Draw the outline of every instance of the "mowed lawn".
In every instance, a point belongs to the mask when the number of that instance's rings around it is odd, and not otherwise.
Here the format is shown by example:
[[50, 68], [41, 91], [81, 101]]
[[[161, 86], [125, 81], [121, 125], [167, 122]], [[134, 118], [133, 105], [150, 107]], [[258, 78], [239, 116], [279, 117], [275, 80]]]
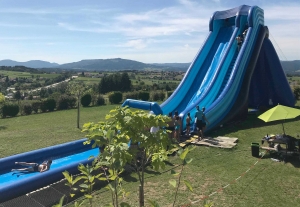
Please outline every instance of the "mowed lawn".
[[[297, 157], [288, 159], [286, 163], [272, 161], [270, 155], [266, 154], [262, 160], [251, 156], [251, 143], [256, 142], [261, 143], [261, 138], [268, 133], [278, 134], [282, 133], [282, 127], [281, 122], [265, 123], [257, 118], [257, 115], [249, 115], [247, 120], [217, 130], [208, 135], [215, 137], [220, 136], [235, 137], [239, 138], [237, 147], [230, 149], [223, 149], [199, 146], [187, 156], [194, 159], [192, 162], [185, 166], [179, 191], [176, 206], [187, 206], [191, 202], [195, 202], [192, 206], [203, 206], [207, 203], [213, 203], [213, 206], [230, 207], [257, 207], [300, 206], [300, 161]], [[161, 207], [172, 207], [175, 190], [169, 183], [169, 179], [174, 179], [170, 172], [171, 168], [177, 172], [181, 169], [180, 160], [177, 156], [170, 156], [166, 169], [159, 172], [155, 172], [149, 167], [146, 174], [145, 185], [145, 199], [156, 200]], [[131, 195], [123, 200], [134, 206], [138, 206], [138, 178], [135, 172], [125, 177], [123, 186], [127, 192]], [[94, 193], [94, 200], [95, 206], [102, 206], [111, 202], [110, 197], [110, 192], [104, 188]], [[284, 123], [287, 134], [294, 136], [300, 133], [300, 118]], [[183, 180], [188, 180], [192, 185], [194, 192], [189, 192], [183, 183]], [[88, 206], [86, 201], [84, 206]], [[145, 206], [150, 206], [147, 202]]]
[[[182, 206], [191, 202], [196, 202], [191, 206], [203, 206], [207, 202], [211, 202], [216, 206], [228, 207], [259, 206], [269, 207], [286, 206], [300, 206], [300, 160], [295, 158], [287, 160], [287, 163], [272, 161], [267, 153], [262, 160], [251, 156], [251, 143], [256, 142], [260, 143], [263, 136], [267, 134], [282, 134], [282, 126], [280, 121], [276, 122], [266, 123], [258, 119], [257, 115], [248, 115], [247, 119], [216, 130], [206, 135], [215, 137], [219, 136], [236, 137], [240, 140], [234, 149], [222, 149], [199, 146], [187, 156], [194, 160], [184, 168], [182, 180], [188, 180], [192, 185], [194, 192], [189, 192], [183, 183], [179, 186], [178, 200], [175, 206]], [[63, 111], [5, 119], [0, 119], [0, 138], [1, 142], [0, 149], [1, 157], [79, 139], [85, 136], [76, 127], [76, 110]], [[146, 172], [145, 189], [145, 200], [149, 199], [157, 201], [160, 206], [172, 206], [175, 190], [169, 183], [169, 179], [174, 179], [170, 172], [171, 168], [178, 172], [180, 168], [180, 160], [177, 156], [170, 156], [165, 169], [157, 173], [148, 167]], [[104, 119], [105, 115], [116, 106], [109, 105], [99, 107], [81, 108], [81, 124], [91, 121], [96, 122]], [[138, 206], [138, 182], [136, 172], [124, 177], [123, 187], [130, 193], [129, 197], [122, 199], [134, 206]], [[105, 187], [94, 192], [94, 206], [103, 206], [111, 202], [111, 194]], [[292, 136], [300, 135], [300, 117], [284, 122], [286, 133]], [[84, 206], [89, 206], [86, 201]]]
[[[71, 141], [80, 139], [85, 137], [85, 134], [81, 132], [81, 130], [77, 128], [77, 109], [72, 109], [70, 110], [58, 111], [38, 114], [34, 114], [27, 116], [21, 116], [10, 118], [0, 119], [0, 158], [37, 149], [55, 145]], [[87, 122], [97, 122], [105, 119], [105, 115], [113, 108], [117, 105], [107, 105], [96, 107], [80, 108], [80, 126]]]

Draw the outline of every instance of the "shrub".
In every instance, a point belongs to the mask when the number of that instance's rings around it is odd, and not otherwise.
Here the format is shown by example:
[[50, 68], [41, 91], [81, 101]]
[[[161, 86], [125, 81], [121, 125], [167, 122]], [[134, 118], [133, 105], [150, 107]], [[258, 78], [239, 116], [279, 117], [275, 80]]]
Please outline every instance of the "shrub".
[[161, 91], [160, 93], [159, 91], [159, 100], [162, 101], [164, 100], [166, 95], [165, 92]]
[[42, 112], [46, 112], [47, 110], [47, 105], [46, 100], [44, 100], [40, 102], [40, 108]]
[[96, 104], [99, 106], [104, 105], [105, 105], [105, 100], [103, 96], [99, 95], [97, 98]]
[[117, 91], [115, 91], [109, 94], [109, 102], [113, 104], [118, 104], [122, 101], [123, 97], [122, 99], [122, 93]]
[[22, 105], [22, 113], [26, 115], [30, 115], [32, 113], [33, 109], [31, 104], [30, 103], [26, 103]]
[[62, 95], [58, 98], [57, 105], [57, 110], [65, 110], [69, 108], [70, 108], [70, 96], [66, 95]]
[[175, 91], [167, 91], [167, 97], [170, 97], [173, 93]]
[[68, 100], [69, 108], [75, 108], [76, 107], [76, 103], [77, 101], [76, 97], [72, 96], [69, 96]]
[[8, 116], [13, 117], [17, 116], [17, 115], [19, 112], [19, 106], [16, 104], [5, 103], [2, 107], [1, 110], [1, 114], [3, 118], [4, 118]]
[[129, 92], [125, 94], [124, 95], [124, 99], [139, 99], [139, 93], [135, 91], [133, 92]]
[[141, 91], [138, 93], [138, 99], [140, 99], [144, 101], [148, 101], [150, 97], [150, 93], [149, 92]]
[[151, 96], [151, 100], [154, 101], [163, 101], [165, 98], [165, 92], [161, 91], [154, 91], [156, 92], [152, 92]]
[[91, 102], [92, 98], [90, 94], [86, 94], [82, 96], [80, 101], [81, 101], [82, 106], [85, 107], [89, 106]]
[[77, 99], [73, 96], [66, 95], [62, 95], [58, 98], [57, 103], [57, 110], [65, 110], [71, 108], [75, 108]]
[[46, 106], [48, 111], [54, 111], [54, 110], [56, 107], [56, 101], [52, 98], [50, 98], [46, 100]]
[[300, 96], [300, 87], [298, 86], [296, 87], [295, 87], [293, 92], [294, 92], [295, 99], [298, 100], [299, 100]]
[[36, 113], [38, 113], [38, 111], [41, 105], [41, 102], [34, 102], [30, 105], [32, 105], [32, 110]]
[[157, 93], [159, 92], [153, 92], [151, 95], [151, 100], [154, 101], [158, 101], [160, 98], [159, 94]]

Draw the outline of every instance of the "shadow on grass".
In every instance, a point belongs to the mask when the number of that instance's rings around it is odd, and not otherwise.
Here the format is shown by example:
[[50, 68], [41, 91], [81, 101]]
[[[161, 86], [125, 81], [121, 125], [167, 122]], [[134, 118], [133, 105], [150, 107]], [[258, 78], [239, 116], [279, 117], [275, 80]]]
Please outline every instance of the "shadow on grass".
[[295, 167], [296, 168], [300, 168], [300, 159], [299, 155], [293, 154], [295, 155], [291, 155], [285, 156], [284, 152], [282, 153], [273, 152], [271, 153], [266, 153], [261, 159], [267, 160], [273, 158], [280, 161], [280, 162], [284, 161], [286, 164], [289, 163]]
[[0, 130], [4, 130], [8, 128], [5, 126], [0, 126]]
[[300, 116], [296, 118], [292, 119], [282, 120], [270, 122], [265, 122], [257, 118], [259, 115], [260, 114], [252, 115], [253, 114], [249, 115], [248, 116], [246, 119], [232, 122], [227, 124], [224, 124], [222, 128], [217, 128], [212, 131], [207, 132], [207, 135], [210, 136], [222, 136], [223, 134], [227, 134], [236, 132], [241, 130], [252, 129], [270, 126], [274, 125], [285, 124], [291, 122], [300, 121]]
[[128, 173], [128, 174], [122, 176], [123, 180], [127, 182], [136, 182], [139, 180], [137, 178], [132, 176], [132, 173]]
[[147, 168], [143, 171], [146, 173], [150, 175], [160, 175], [161, 173]]
[[165, 161], [165, 164], [169, 166], [176, 166], [174, 164], [168, 161]]

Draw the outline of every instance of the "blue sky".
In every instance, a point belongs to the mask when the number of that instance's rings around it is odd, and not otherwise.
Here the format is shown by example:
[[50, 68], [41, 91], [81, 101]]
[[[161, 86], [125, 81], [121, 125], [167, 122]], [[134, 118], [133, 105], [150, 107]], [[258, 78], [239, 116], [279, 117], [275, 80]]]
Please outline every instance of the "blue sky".
[[171, 62], [184, 63], [192, 61], [208, 34], [208, 24], [210, 16], [216, 11], [227, 10], [244, 4], [252, 6], [256, 5], [262, 8], [265, 14], [265, 25], [269, 27], [270, 38], [281, 60], [300, 60], [300, 0], [238, 0], [200, 0], [196, 1], [180, 0], [56, 0], [45, 1], [35, 0], [26, 1], [22, 0], [0, 0], [0, 60], [9, 59], [19, 61], [40, 60], [55, 62], [60, 64], [79, 61], [83, 59], [94, 59], [121, 58], [135, 60], [147, 63], [162, 63]]

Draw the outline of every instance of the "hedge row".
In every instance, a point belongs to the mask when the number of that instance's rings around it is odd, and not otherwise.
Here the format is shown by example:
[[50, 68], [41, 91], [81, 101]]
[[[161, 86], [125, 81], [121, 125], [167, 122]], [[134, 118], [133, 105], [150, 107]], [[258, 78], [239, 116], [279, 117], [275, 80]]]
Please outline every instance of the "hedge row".
[[[21, 104], [20, 106], [17, 104], [6, 102], [0, 109], [0, 113], [3, 119], [4, 118], [9, 117], [13, 117], [17, 116], [19, 112], [23, 115], [29, 115], [33, 113], [44, 112], [58, 110], [64, 110], [68, 109], [75, 108], [77, 100], [74, 96], [62, 95], [56, 100], [52, 98], [50, 98], [43, 100], [30, 103], [29, 102]], [[86, 94], [80, 99], [81, 103], [84, 107], [90, 105], [92, 100], [92, 96], [90, 94]], [[104, 105], [105, 103], [103, 96], [98, 96], [95, 100], [95, 105]]]
[[[50, 98], [40, 101], [29, 103], [25, 103], [20, 106], [16, 104], [9, 103], [5, 103], [0, 109], [1, 116], [4, 118], [9, 116], [10, 117], [18, 116], [16, 115], [21, 111], [21, 115], [29, 115], [33, 113], [44, 112], [58, 110], [65, 110], [77, 107], [76, 106], [76, 97], [67, 95], [62, 95], [55, 100], [54, 98]], [[119, 104], [125, 99], [134, 99], [146, 101], [162, 101], [166, 99], [166, 95], [168, 98], [173, 93], [169, 91], [166, 93], [162, 91], [149, 92], [145, 91], [140, 91], [125, 93], [124, 94], [118, 91], [115, 91], [108, 94], [108, 99], [111, 104]], [[105, 105], [105, 100], [103, 96], [92, 97], [90, 94], [86, 94], [81, 97], [80, 102], [82, 106], [87, 107], [92, 103], [94, 105]]]

